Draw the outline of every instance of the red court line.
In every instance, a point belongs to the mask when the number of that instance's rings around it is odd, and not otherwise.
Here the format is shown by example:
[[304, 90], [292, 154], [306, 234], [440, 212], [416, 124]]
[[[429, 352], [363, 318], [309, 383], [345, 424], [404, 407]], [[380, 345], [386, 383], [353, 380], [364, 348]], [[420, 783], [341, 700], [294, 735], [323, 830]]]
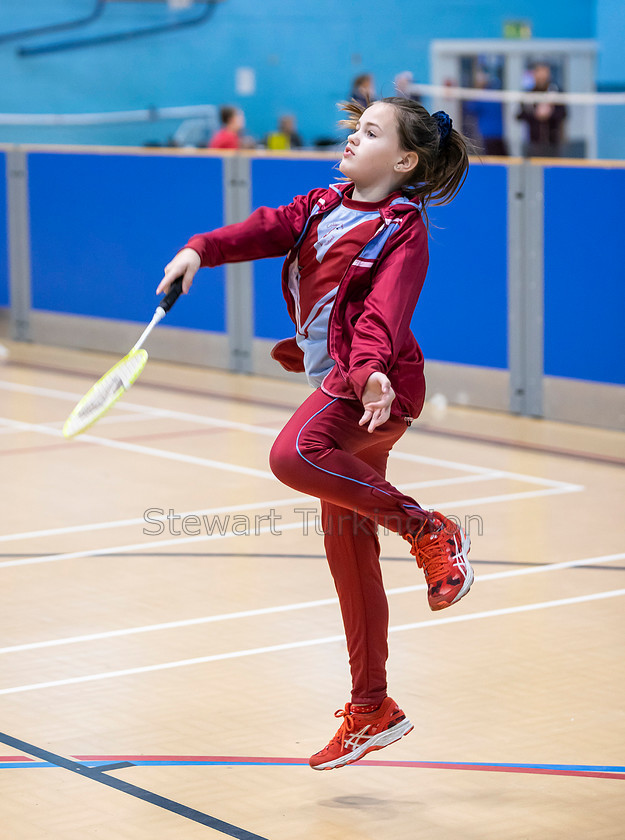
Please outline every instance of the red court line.
[[[213, 434], [228, 432], [233, 430], [223, 427], [203, 427], [196, 429], [178, 429], [175, 431], [126, 436], [119, 438], [112, 438], [116, 441], [128, 442], [155, 439], [160, 439], [180, 437], [186, 437], [194, 435]], [[146, 416], [146, 420], [163, 419], [172, 419], [170, 418], [162, 418]]]
[[[223, 427], [215, 428], [207, 427], [197, 429], [185, 430], [180, 429], [170, 432], [152, 433], [119, 437], [105, 438], [114, 442], [122, 442], [144, 441], [152, 439], [160, 439], [221, 433], [231, 431]], [[46, 445], [0, 450], [0, 456], [28, 454], [59, 450], [69, 442], [59, 438], [57, 443], [51, 443]], [[93, 445], [89, 440], [78, 440], [71, 442], [71, 447]], [[147, 416], [145, 420], [164, 419]], [[30, 431], [28, 430], [16, 430], [20, 431]], [[37, 433], [36, 429], [32, 432]]]
[[[245, 396], [180, 385], [167, 384], [149, 379], [149, 371], [147, 376], [143, 375], [140, 380], [136, 383], [135, 387], [146, 387], [164, 391], [173, 392], [221, 401], [231, 402], [275, 409], [283, 409], [292, 413], [298, 406], [293, 403], [284, 403], [274, 400], [266, 400], [256, 397]], [[3, 366], [31, 369], [57, 374], [66, 374], [70, 376], [93, 379], [99, 377], [95, 372], [71, 368], [59, 367], [40, 363], [25, 362], [11, 359]], [[229, 374], [228, 370], [224, 370], [220, 373]], [[187, 367], [189, 365], [178, 365]]]
[[[25, 447], [17, 449], [12, 449], [0, 450], [0, 457], [11, 455], [15, 455], [30, 454], [56, 450], [60, 451], [62, 450], [66, 453], [64, 446], [67, 442], [59, 438], [58, 443], [29, 447]], [[73, 448], [79, 445], [84, 447], [88, 445], [88, 441], [77, 441], [72, 444]]]
[[[445, 762], [365, 760], [358, 761], [354, 766], [358, 766], [421, 769], [431, 769], [504, 773], [609, 779], [625, 781], [625, 768], [619, 772], [598, 769], [592, 766], [572, 765], [527, 765]], [[125, 761], [135, 763], [139, 766], [146, 762], [161, 762], [168, 765], [175, 765], [182, 762], [189, 763], [240, 766], [250, 765], [285, 766], [308, 766], [308, 760], [300, 758], [277, 757], [210, 756], [134, 755], [77, 755], [73, 758], [79, 761]], [[11, 762], [36, 762], [29, 756], [0, 757], [0, 764]]]
[[625, 773], [614, 773], [607, 771], [572, 770], [538, 767], [511, 767], [503, 765], [479, 765], [447, 763], [398, 761], [394, 762], [382, 762], [364, 760], [358, 763], [366, 765], [375, 766], [409, 767], [423, 769], [438, 769], [508, 773], [521, 774], [562, 776], [592, 778], [604, 778], [617, 779], [625, 781]]

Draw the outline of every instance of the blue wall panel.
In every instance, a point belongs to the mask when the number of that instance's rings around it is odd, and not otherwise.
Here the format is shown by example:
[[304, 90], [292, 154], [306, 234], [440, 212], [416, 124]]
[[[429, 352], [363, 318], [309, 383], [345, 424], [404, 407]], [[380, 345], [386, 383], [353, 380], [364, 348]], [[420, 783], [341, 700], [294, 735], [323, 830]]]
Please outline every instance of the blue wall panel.
[[[334, 169], [336, 161], [332, 160], [257, 159], [252, 161], [252, 209], [262, 206], [277, 207], [291, 202], [296, 195], [305, 194], [315, 187], [323, 187], [335, 182], [338, 171]], [[294, 326], [287, 313], [281, 285], [281, 270], [284, 259], [277, 258], [254, 262], [254, 336], [260, 338], [279, 339], [294, 335]]]
[[412, 329], [427, 359], [506, 369], [507, 363], [507, 173], [505, 165], [471, 165], [467, 180], [461, 191], [450, 205], [432, 208], [429, 213], [430, 223], [430, 265], [427, 278], [412, 323]]
[[[157, 302], [155, 289], [164, 267], [192, 233], [223, 225], [222, 159], [203, 157], [176, 157], [172, 156], [30, 153], [28, 158], [31, 220], [33, 308], [82, 315], [138, 321], [148, 321]], [[188, 299], [182, 299], [167, 318], [167, 325], [223, 332], [225, 328], [223, 268], [201, 272]]]
[[623, 338], [623, 324], [625, 320], [625, 270], [623, 266], [623, 196], [625, 192], [625, 169], [554, 168], [545, 168], [545, 374], [609, 383], [625, 384], [625, 352]]
[[6, 168], [6, 154], [0, 151], [0, 306], [5, 307], [9, 305], [8, 244], [7, 191]]

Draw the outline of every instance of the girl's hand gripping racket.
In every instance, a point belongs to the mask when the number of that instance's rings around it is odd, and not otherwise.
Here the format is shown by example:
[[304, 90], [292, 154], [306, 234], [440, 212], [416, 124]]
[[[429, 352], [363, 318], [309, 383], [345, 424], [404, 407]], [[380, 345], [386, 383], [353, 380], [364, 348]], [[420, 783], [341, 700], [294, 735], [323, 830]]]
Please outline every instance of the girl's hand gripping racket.
[[80, 400], [67, 419], [63, 427], [63, 435], [68, 439], [83, 432], [105, 414], [109, 409], [134, 383], [147, 363], [148, 353], [141, 347], [152, 330], [162, 319], [171, 308], [182, 292], [182, 277], [172, 283], [168, 292], [161, 300], [151, 321], [129, 353], [101, 377]]

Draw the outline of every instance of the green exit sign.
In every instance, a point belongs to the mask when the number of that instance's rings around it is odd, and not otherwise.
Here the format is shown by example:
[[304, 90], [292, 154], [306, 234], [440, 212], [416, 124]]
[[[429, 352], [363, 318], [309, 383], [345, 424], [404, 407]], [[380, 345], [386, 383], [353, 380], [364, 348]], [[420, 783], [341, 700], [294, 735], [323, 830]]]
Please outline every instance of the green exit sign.
[[504, 38], [515, 39], [528, 39], [532, 37], [532, 27], [530, 22], [526, 21], [510, 20], [503, 23], [503, 34]]

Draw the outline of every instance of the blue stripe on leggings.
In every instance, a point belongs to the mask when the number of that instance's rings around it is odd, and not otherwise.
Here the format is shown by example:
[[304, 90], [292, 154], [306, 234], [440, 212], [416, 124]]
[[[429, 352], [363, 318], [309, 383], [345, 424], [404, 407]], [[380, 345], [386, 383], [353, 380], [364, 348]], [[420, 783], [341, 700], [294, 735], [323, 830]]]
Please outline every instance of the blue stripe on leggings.
[[[299, 445], [299, 440], [302, 433], [308, 424], [317, 416], [340, 398], [334, 398], [325, 406], [320, 409], [306, 421], [299, 431], [296, 440], [296, 449], [300, 457], [307, 463], [319, 470], [327, 474], [347, 480], [368, 488], [383, 493], [391, 498], [395, 498], [390, 493], [367, 483], [356, 479], [327, 470], [313, 463], [303, 455]], [[410, 507], [420, 510], [424, 509], [417, 505], [406, 505], [403, 507]]]

